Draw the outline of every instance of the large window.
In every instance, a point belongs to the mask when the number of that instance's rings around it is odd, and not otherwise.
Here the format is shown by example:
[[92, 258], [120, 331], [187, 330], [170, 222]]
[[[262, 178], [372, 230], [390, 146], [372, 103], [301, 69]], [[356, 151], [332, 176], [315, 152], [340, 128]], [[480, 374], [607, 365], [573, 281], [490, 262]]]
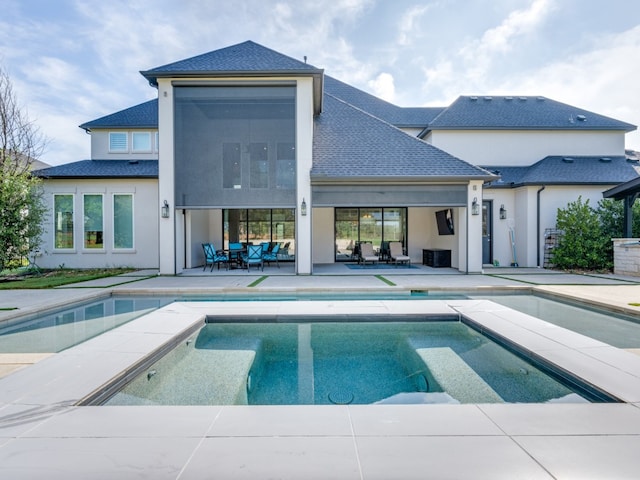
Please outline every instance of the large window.
[[113, 199], [113, 224], [114, 228], [113, 235], [113, 249], [131, 249], [134, 247], [133, 224], [133, 194], [114, 194]]
[[279, 208], [295, 208], [295, 190], [296, 166], [295, 147], [295, 119], [296, 87], [291, 84], [254, 86], [243, 85], [227, 86], [178, 86], [174, 87], [175, 163], [176, 207]]
[[407, 208], [335, 208], [335, 257], [337, 261], [353, 260], [359, 243], [364, 242], [371, 243], [375, 249], [384, 254], [390, 241], [401, 241], [406, 249], [407, 227]]
[[74, 249], [74, 195], [70, 194], [54, 194], [54, 249]]
[[277, 243], [281, 245], [281, 258], [292, 258], [295, 250], [295, 209], [233, 209], [224, 211], [223, 215], [224, 229], [224, 247], [228, 248], [229, 242], [260, 244], [264, 242]]
[[89, 249], [100, 249], [104, 248], [103, 237], [104, 232], [103, 211], [103, 194], [84, 194], [83, 199], [84, 231], [84, 248]]

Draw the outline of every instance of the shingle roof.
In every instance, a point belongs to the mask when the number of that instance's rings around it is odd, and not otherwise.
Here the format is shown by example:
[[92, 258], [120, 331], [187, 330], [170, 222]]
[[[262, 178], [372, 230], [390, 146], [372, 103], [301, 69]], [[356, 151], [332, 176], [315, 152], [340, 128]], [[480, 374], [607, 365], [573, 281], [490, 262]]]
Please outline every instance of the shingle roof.
[[258, 73], [269, 72], [284, 72], [321, 73], [322, 70], [306, 63], [287, 56], [251, 41], [241, 43], [147, 70], [139, 72], [153, 84], [158, 77], [177, 76], [196, 73], [200, 75], [209, 73], [216, 74], [225, 73], [252, 72]]
[[636, 126], [543, 97], [509, 96], [492, 97], [486, 96], [461, 96], [448, 107], [429, 124], [428, 130], [449, 129], [517, 129], [608, 130], [616, 130], [631, 131], [635, 130]]
[[121, 160], [83, 160], [80, 161], [47, 168], [32, 172], [37, 176], [43, 178], [134, 178], [158, 178], [158, 160], [141, 160], [137, 161]]
[[639, 174], [637, 170], [638, 162], [629, 162], [625, 156], [604, 157], [600, 156], [549, 156], [528, 167], [484, 167], [488, 170], [500, 175], [502, 179], [491, 182], [488, 186], [494, 188], [511, 188], [526, 185], [596, 185], [600, 184], [605, 185], [617, 184], [637, 178]]
[[425, 127], [439, 114], [446, 108], [442, 107], [416, 107], [406, 108], [397, 106], [347, 84], [325, 74], [324, 80], [325, 92], [326, 92], [387, 122], [399, 127]]
[[416, 138], [381, 120], [327, 93], [324, 100], [325, 107], [322, 115], [315, 119], [315, 125], [313, 149], [313, 166], [311, 170], [312, 182], [336, 179], [352, 179], [405, 180], [418, 178], [443, 179], [487, 179], [491, 177], [487, 171], [472, 165]]
[[85, 123], [79, 126], [86, 130], [90, 130], [94, 128], [158, 128], [158, 106], [157, 99], [153, 99], [148, 101], [97, 119]]

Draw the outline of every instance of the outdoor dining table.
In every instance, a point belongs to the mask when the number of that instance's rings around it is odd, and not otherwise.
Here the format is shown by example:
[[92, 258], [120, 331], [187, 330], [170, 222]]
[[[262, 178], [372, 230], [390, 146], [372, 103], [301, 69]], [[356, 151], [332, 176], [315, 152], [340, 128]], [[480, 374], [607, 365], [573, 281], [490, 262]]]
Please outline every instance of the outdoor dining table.
[[228, 249], [224, 250], [228, 257], [229, 261], [229, 269], [233, 269], [242, 268], [242, 254], [246, 252], [246, 248], [241, 248], [239, 249]]

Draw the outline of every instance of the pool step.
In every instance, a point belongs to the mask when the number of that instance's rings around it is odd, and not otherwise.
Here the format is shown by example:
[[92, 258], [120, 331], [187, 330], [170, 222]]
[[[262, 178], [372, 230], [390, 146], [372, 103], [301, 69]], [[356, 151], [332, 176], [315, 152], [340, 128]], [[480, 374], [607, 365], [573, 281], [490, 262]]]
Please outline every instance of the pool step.
[[447, 394], [462, 403], [504, 403], [503, 399], [458, 355], [450, 347], [437, 347], [435, 348], [416, 348], [415, 351], [426, 366], [435, 380]]

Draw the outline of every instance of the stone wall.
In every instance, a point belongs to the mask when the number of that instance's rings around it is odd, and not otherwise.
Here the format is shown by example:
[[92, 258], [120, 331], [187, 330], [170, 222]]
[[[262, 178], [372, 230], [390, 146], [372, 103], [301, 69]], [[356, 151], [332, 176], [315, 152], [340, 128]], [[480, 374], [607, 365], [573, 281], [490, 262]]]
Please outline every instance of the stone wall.
[[640, 276], [640, 238], [617, 238], [612, 240], [614, 249], [614, 274], [636, 276]]

